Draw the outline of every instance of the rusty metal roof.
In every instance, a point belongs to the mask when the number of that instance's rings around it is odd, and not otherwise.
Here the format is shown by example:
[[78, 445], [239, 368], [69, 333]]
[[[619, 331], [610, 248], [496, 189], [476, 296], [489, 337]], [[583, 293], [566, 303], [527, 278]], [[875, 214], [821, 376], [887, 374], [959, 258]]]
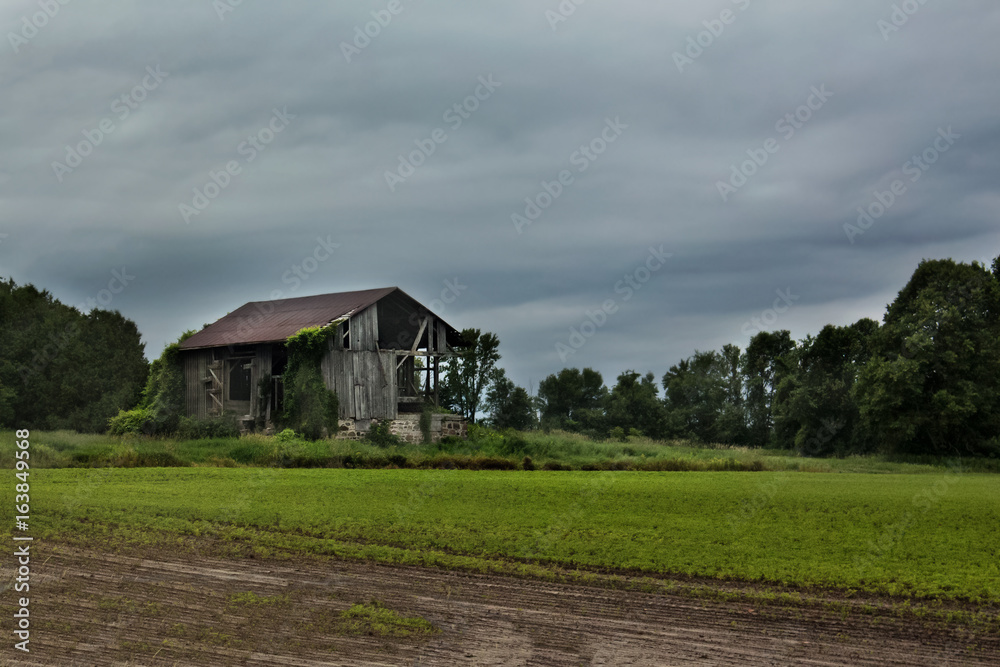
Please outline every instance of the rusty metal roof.
[[249, 302], [180, 343], [181, 349], [190, 349], [282, 341], [303, 328], [322, 326], [361, 311], [398, 289], [398, 287], [385, 288], [291, 298], [273, 301]]

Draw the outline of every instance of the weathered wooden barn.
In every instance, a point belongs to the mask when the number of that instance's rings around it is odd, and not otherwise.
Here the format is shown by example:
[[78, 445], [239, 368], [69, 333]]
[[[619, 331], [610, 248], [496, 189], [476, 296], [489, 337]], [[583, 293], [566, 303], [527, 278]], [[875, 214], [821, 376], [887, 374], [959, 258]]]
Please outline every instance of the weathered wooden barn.
[[[336, 325], [338, 329], [320, 367], [326, 386], [338, 394], [341, 420], [394, 420], [402, 412], [417, 409], [427, 399], [437, 404], [441, 360], [459, 340], [459, 332], [399, 288], [385, 288], [248, 303], [181, 342], [187, 415], [203, 418], [230, 412], [245, 421], [263, 419], [267, 422], [282, 409], [283, 393], [282, 377], [287, 363], [285, 339], [304, 328]], [[262, 378], [271, 385], [266, 404], [258, 398]]]

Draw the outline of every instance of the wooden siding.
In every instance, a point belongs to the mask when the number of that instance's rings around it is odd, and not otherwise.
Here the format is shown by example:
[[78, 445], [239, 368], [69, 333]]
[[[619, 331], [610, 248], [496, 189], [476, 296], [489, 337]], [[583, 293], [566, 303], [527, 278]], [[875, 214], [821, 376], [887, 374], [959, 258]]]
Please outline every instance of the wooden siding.
[[376, 307], [372, 306], [350, 317], [350, 345], [352, 351], [374, 351], [378, 349], [378, 311]]
[[250, 417], [256, 419], [259, 415], [259, 382], [266, 375], [271, 374], [272, 362], [272, 349], [271, 344], [258, 344], [256, 348], [251, 370], [251, 399], [249, 413]]
[[187, 416], [205, 419], [208, 413], [207, 397], [204, 380], [208, 375], [208, 365], [212, 358], [212, 349], [186, 351], [183, 359], [185, 388], [185, 411]]
[[436, 320], [437, 330], [437, 334], [434, 341], [434, 347], [433, 351], [442, 354], [447, 353], [447, 331], [445, 323], [440, 320]]
[[397, 396], [395, 370], [395, 354], [390, 351], [346, 351], [333, 349], [323, 358], [321, 369], [326, 386], [338, 395], [341, 419], [395, 419], [397, 415]]

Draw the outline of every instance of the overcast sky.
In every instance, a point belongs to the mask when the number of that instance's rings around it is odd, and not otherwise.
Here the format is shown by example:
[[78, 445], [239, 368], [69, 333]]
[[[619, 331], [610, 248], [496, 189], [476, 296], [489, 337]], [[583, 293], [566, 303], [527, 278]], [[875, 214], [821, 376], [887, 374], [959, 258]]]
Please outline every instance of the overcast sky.
[[5, 44], [0, 47], [0, 275], [47, 289], [66, 304], [117, 309], [137, 323], [151, 359], [185, 330], [199, 328], [248, 301], [397, 285], [460, 328], [477, 327], [499, 335], [504, 368], [526, 388], [566, 366], [595, 367], [610, 385], [623, 369], [662, 373], [695, 351], [746, 343], [757, 329], [790, 329], [795, 337], [868, 316], [878, 319], [923, 257], [988, 262], [1000, 252], [1000, 6], [994, 1], [783, 0], [637, 1], [355, 2], [9, 0], [0, 9]]

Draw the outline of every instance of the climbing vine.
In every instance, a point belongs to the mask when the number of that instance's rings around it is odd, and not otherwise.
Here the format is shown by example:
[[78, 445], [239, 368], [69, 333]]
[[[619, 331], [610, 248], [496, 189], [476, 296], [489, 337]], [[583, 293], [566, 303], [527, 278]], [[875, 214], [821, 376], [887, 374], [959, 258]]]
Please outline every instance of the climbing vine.
[[314, 440], [323, 437], [324, 427], [331, 436], [336, 433], [338, 426], [339, 404], [336, 394], [327, 388], [323, 380], [321, 370], [322, 359], [329, 349], [330, 341], [337, 333], [337, 326], [304, 328], [286, 339], [288, 360], [284, 378], [284, 426], [291, 428]]

